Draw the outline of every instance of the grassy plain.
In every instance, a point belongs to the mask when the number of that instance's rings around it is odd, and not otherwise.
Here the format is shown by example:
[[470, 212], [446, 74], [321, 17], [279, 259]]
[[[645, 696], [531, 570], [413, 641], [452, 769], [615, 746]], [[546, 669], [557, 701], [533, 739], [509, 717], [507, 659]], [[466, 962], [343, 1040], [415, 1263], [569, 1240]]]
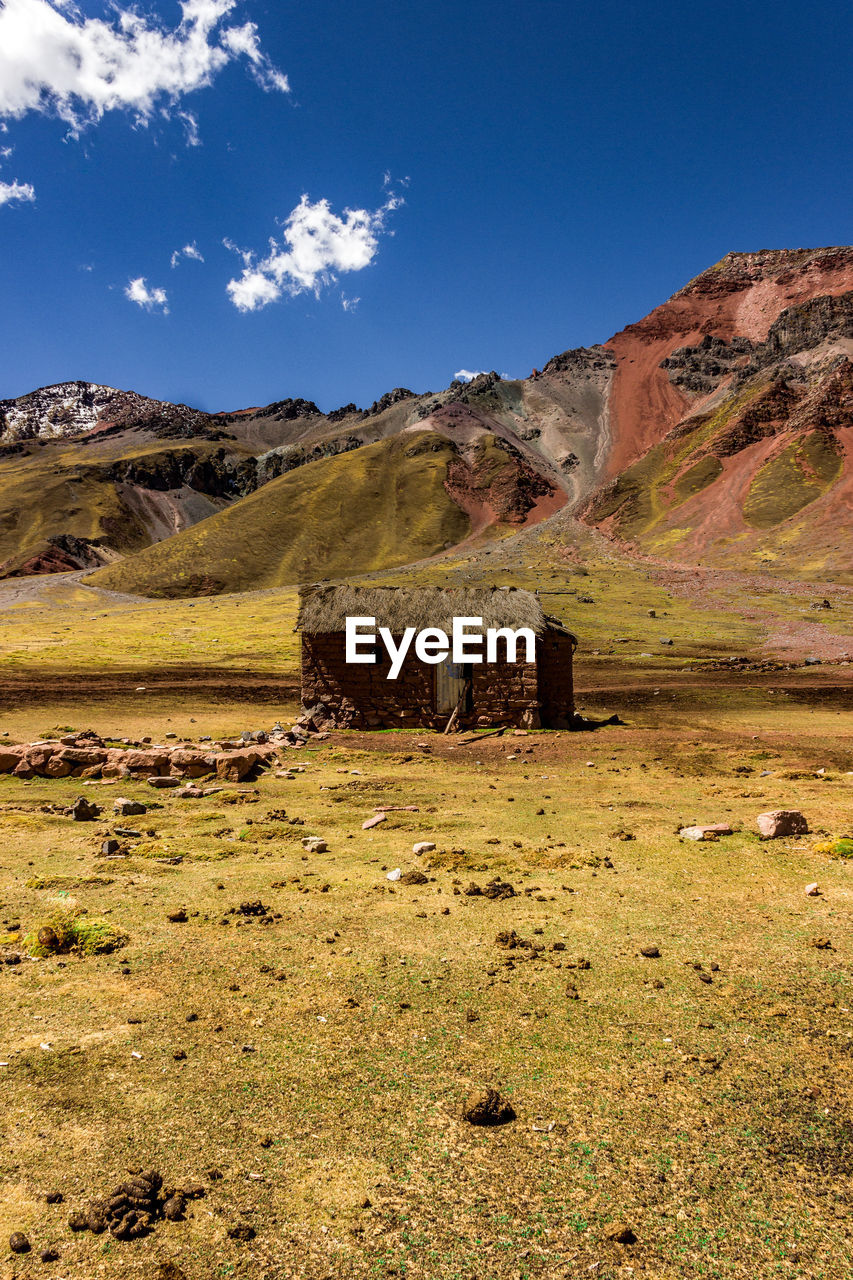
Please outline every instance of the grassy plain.
[[[725, 593], [700, 603], [640, 571], [603, 560], [580, 575], [569, 564], [556, 580], [534, 548], [519, 577], [554, 590], [559, 612], [582, 633], [578, 697], [586, 712], [618, 711], [626, 723], [590, 734], [533, 733], [468, 743], [424, 733], [341, 734], [285, 757], [295, 769], [194, 801], [125, 780], [112, 785], [0, 778], [0, 952], [17, 955], [25, 935], [60, 910], [84, 910], [129, 938], [113, 955], [68, 956], [1, 965], [0, 1055], [6, 1140], [0, 1153], [0, 1243], [22, 1230], [34, 1245], [30, 1255], [0, 1254], [0, 1275], [173, 1280], [384, 1277], [465, 1278], [847, 1278], [853, 1269], [853, 1155], [851, 862], [818, 850], [853, 832], [853, 741], [850, 666], [736, 674], [716, 669], [713, 653], [757, 656], [773, 625], [799, 624], [809, 601], [779, 592], [747, 619], [725, 608]], [[291, 715], [296, 677], [293, 592], [157, 603], [96, 594], [70, 580], [0, 611], [2, 728], [16, 741], [71, 727], [131, 738], [234, 733]], [[186, 1217], [133, 1244], [68, 1230], [68, 1214], [120, 1182], [129, 1167], [157, 1167], [170, 1182], [198, 1181], [207, 1189]], [[476, 1129], [459, 1119], [469, 1089], [497, 1086], [518, 1115], [499, 1129]], [[150, 803], [122, 857], [100, 856], [117, 793]], [[755, 815], [778, 806], [803, 808], [811, 835], [761, 843]], [[678, 838], [677, 827], [692, 822], [729, 821], [736, 834], [701, 845]], [[87, 825], [48, 810], [85, 794], [105, 808]], [[499, 876], [516, 894], [497, 901], [463, 892]], [[361, 825], [381, 805], [415, 805], [368, 832]], [[269, 924], [231, 910], [259, 898], [277, 918]], [[427, 883], [406, 885], [385, 878], [393, 868], [424, 871]], [[495, 938], [506, 929], [545, 949], [501, 948]], [[843, 601], [821, 625], [841, 636]], [[303, 836], [321, 835], [328, 851], [306, 854]], [[632, 1228], [634, 1245], [610, 1239], [619, 1223]], [[48, 1268], [37, 1257], [47, 1245], [62, 1255]], [[415, 841], [433, 840], [436, 851], [416, 858]], [[256, 1233], [243, 1242], [227, 1233], [242, 1225]]]

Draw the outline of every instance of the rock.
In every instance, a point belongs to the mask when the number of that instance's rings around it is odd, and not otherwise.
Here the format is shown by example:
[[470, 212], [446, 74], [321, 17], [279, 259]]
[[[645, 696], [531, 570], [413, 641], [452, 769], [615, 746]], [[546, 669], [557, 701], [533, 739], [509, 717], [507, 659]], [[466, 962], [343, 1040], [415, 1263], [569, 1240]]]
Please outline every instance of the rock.
[[171, 752], [171, 768], [190, 778], [198, 778], [213, 773], [215, 768], [214, 757], [205, 753], [183, 748], [179, 748]]
[[369, 830], [377, 826], [386, 821], [387, 813], [381, 812], [366, 820], [362, 824], [362, 830]]
[[665, 637], [660, 639], [659, 644], [667, 646], [672, 646], [675, 642], [671, 639], [673, 638]]
[[462, 1113], [463, 1119], [474, 1125], [493, 1126], [508, 1123], [516, 1118], [516, 1113], [510, 1104], [495, 1089], [484, 1089], [472, 1092], [466, 1100]]
[[26, 1235], [21, 1232], [13, 1232], [9, 1239], [9, 1246], [13, 1253], [20, 1254], [28, 1253], [31, 1249], [31, 1245]]
[[147, 784], [155, 788], [171, 788], [181, 786], [181, 779], [177, 777], [155, 775], [147, 778]]
[[91, 804], [83, 797], [79, 797], [70, 808], [70, 815], [74, 821], [94, 821], [100, 814], [100, 808], [96, 805]]
[[167, 913], [167, 920], [174, 923], [180, 923], [187, 922], [188, 918], [187, 912], [184, 908], [180, 908]]
[[680, 829], [679, 833], [681, 837], [697, 841], [708, 840], [714, 840], [720, 836], [733, 834], [732, 829], [728, 824], [716, 824], [685, 827]]
[[0, 773], [4, 774], [11, 773], [24, 763], [21, 756], [18, 752], [0, 748]]
[[387, 873], [386, 878], [387, 880], [395, 882], [401, 880], [402, 872], [400, 868], [397, 868]]
[[435, 850], [436, 846], [435, 843], [428, 841], [422, 841], [414, 844], [412, 850], [413, 854], [418, 855], [418, 856]]
[[648, 945], [640, 948], [640, 955], [646, 958], [660, 958], [661, 953], [658, 947], [654, 945]]
[[145, 805], [137, 801], [123, 797], [119, 797], [114, 800], [113, 807], [116, 814], [123, 817], [140, 815], [146, 813], [147, 809]]
[[100, 855], [106, 857], [113, 856], [119, 853], [121, 849], [120, 841], [110, 838], [102, 842], [100, 850]]
[[805, 896], [815, 897], [820, 895], [820, 890], [817, 882], [813, 882], [806, 886], [805, 891]]
[[612, 1226], [607, 1235], [608, 1239], [620, 1244], [627, 1245], [634, 1245], [637, 1241], [637, 1236], [630, 1226], [624, 1223], [617, 1223]]
[[311, 853], [322, 853], [327, 851], [328, 847], [326, 841], [319, 837], [304, 837], [301, 842], [303, 849]]
[[791, 810], [775, 810], [758, 815], [757, 822], [759, 833], [766, 839], [770, 839], [792, 835], [808, 834], [809, 829], [807, 821], [801, 811]]

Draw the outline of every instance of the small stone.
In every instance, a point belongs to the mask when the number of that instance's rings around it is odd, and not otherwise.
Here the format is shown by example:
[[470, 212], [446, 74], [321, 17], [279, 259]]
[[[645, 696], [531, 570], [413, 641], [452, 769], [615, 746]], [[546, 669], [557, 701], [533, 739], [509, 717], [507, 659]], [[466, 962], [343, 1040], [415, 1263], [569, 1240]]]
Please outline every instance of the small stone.
[[120, 842], [116, 839], [110, 838], [103, 841], [100, 850], [101, 855], [106, 857], [113, 856], [121, 851], [121, 847]]
[[646, 958], [660, 958], [661, 953], [658, 947], [654, 945], [648, 945], [640, 948], [640, 955]]
[[166, 776], [152, 776], [147, 778], [147, 782], [151, 787], [159, 789], [177, 787], [181, 785], [181, 779], [176, 777]]
[[115, 814], [124, 817], [144, 814], [148, 811], [145, 805], [137, 801], [123, 797], [115, 798], [113, 806]]
[[387, 817], [387, 813], [381, 812], [366, 820], [362, 824], [362, 830], [369, 830], [377, 826], [386, 821]]
[[463, 1118], [473, 1125], [492, 1126], [508, 1123], [516, 1118], [516, 1113], [510, 1104], [495, 1089], [484, 1089], [472, 1092], [467, 1099], [462, 1112]]
[[25, 1234], [21, 1232], [13, 1232], [9, 1239], [9, 1246], [13, 1253], [20, 1254], [28, 1253], [31, 1249], [31, 1245], [29, 1240]]
[[435, 843], [428, 841], [422, 841], [414, 844], [412, 850], [413, 854], [420, 855], [434, 851], [436, 847]]
[[817, 882], [813, 882], [806, 886], [805, 891], [804, 889], [805, 896], [813, 897], [820, 896], [820, 890]]

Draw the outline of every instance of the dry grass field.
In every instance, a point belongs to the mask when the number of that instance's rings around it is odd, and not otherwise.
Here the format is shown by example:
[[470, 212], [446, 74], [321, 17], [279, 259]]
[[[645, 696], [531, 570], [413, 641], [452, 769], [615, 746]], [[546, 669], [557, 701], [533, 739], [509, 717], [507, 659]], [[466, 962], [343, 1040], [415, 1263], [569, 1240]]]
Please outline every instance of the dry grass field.
[[[845, 1280], [853, 1271], [853, 949], [850, 838], [853, 834], [853, 698], [850, 665], [763, 672], [722, 672], [710, 661], [713, 629], [728, 625], [723, 654], [757, 652], [764, 622], [705, 612], [659, 585], [623, 582], [620, 630], [615, 571], [592, 581], [578, 679], [585, 712], [618, 711], [626, 724], [578, 734], [535, 732], [471, 742], [409, 732], [340, 735], [289, 753], [257, 781], [191, 800], [138, 783], [0, 778], [0, 954], [22, 960], [1, 965], [0, 1055], [5, 1139], [0, 1156], [0, 1276], [168, 1280], [401, 1277], [501, 1280], [626, 1277]], [[13, 742], [72, 727], [118, 738], [217, 736], [284, 723], [296, 711], [292, 593], [161, 603], [96, 596], [70, 581], [0, 612], [2, 729]], [[156, 1168], [171, 1187], [198, 1187], [182, 1221], [163, 1221], [138, 1241], [70, 1230], [68, 1219], [133, 1171]], [[38, 928], [75, 920], [125, 940], [111, 953], [35, 956]], [[516, 1112], [509, 1124], [476, 1128], [460, 1117], [469, 1093], [496, 1087]], [[803, 809], [810, 835], [762, 842], [755, 815], [778, 806]], [[651, 603], [682, 648], [645, 659]], [[735, 834], [696, 844], [677, 835], [689, 822], [729, 822]], [[80, 824], [56, 811], [82, 794], [103, 807], [100, 819]], [[117, 794], [146, 803], [144, 816], [116, 819]], [[133, 829], [114, 858], [100, 852], [117, 824]], [[370, 831], [361, 826], [381, 806], [409, 806]], [[25, 1232], [32, 1251], [15, 1256], [6, 1246], [12, 1232]], [[505, 897], [465, 892], [500, 880]], [[321, 836], [328, 849], [307, 853], [304, 837]], [[393, 869], [421, 875], [389, 882]]]

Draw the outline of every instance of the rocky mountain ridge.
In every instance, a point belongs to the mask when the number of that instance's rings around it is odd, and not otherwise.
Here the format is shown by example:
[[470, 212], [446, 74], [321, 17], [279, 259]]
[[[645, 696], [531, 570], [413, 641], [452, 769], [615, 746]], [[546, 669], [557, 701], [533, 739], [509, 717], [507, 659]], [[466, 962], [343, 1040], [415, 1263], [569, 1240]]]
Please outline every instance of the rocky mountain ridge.
[[[853, 248], [730, 253], [637, 323], [628, 326], [604, 345], [562, 351], [524, 380], [502, 379], [495, 371], [421, 395], [398, 386], [364, 410], [351, 403], [324, 415], [309, 399], [289, 398], [263, 407], [212, 414], [99, 385], [71, 381], [0, 403], [0, 574], [52, 571], [114, 561], [162, 542], [247, 501], [261, 488], [295, 475], [289, 495], [323, 485], [328, 464], [357, 467], [359, 453], [413, 433], [431, 433], [442, 460], [442, 493], [458, 514], [433, 527], [467, 529], [466, 538], [490, 536], [545, 518], [563, 505], [628, 547], [689, 562], [723, 560], [793, 572], [846, 573], [853, 562], [850, 525], [853, 424], [850, 393], [853, 351]], [[38, 506], [39, 519], [27, 522], [21, 514]], [[339, 516], [340, 537], [349, 537], [347, 518]], [[402, 461], [406, 449], [381, 455]]]

